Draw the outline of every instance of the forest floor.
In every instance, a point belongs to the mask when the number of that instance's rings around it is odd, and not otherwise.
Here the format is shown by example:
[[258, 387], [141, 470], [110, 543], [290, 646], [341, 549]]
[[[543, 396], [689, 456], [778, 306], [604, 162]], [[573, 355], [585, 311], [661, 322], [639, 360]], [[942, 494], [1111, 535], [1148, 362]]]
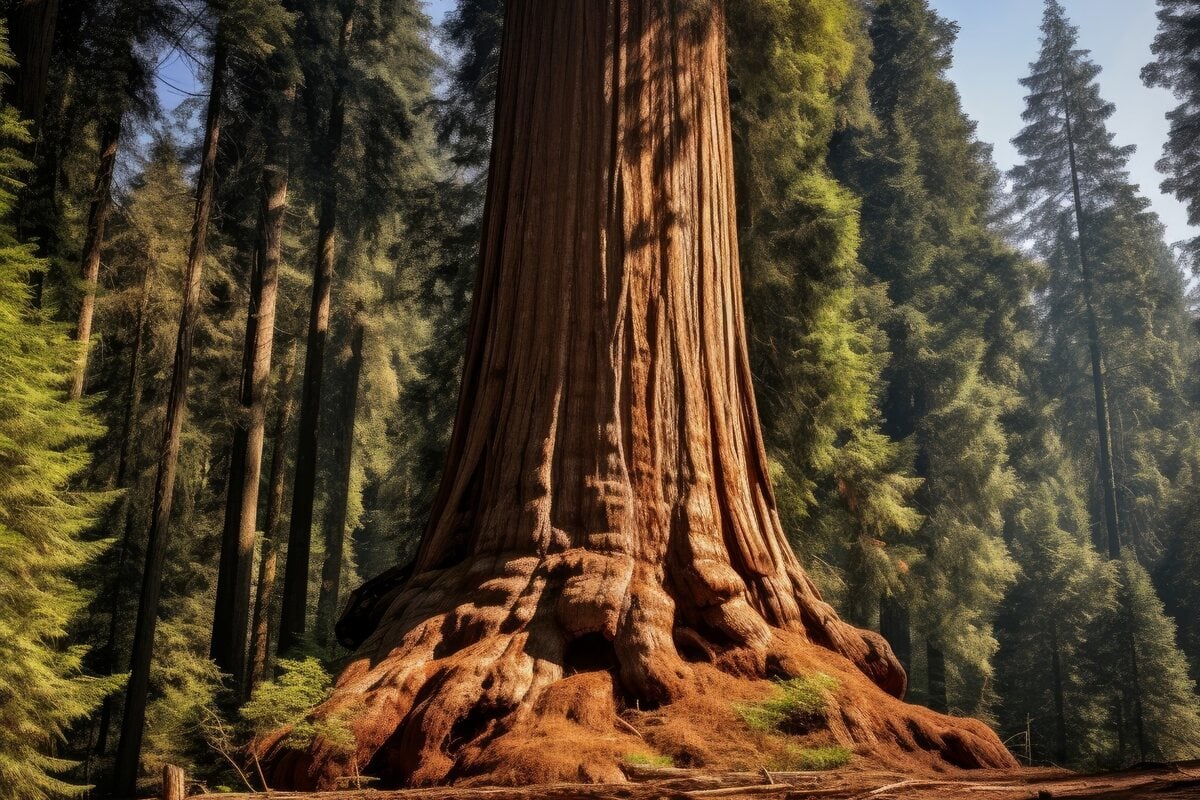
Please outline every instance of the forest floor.
[[913, 800], [932, 797], [938, 800], [1064, 800], [1071, 797], [1092, 800], [1200, 800], [1200, 762], [1148, 765], [1118, 772], [1090, 775], [1050, 769], [970, 772], [933, 778], [915, 778], [892, 772], [848, 769], [820, 772], [721, 772], [668, 768], [628, 767], [629, 783], [604, 785], [568, 784], [517, 788], [465, 787], [392, 791], [362, 789], [337, 792], [201, 795], [207, 800], [647, 800], [759, 799], [802, 800], [813, 798], [840, 800]]

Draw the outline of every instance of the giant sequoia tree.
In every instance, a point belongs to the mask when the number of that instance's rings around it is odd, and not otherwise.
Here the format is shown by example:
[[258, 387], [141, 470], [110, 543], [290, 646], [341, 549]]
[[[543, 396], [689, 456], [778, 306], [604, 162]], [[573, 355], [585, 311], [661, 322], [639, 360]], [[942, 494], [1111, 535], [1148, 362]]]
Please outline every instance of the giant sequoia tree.
[[[328, 787], [342, 774], [365, 768], [391, 782], [425, 783], [485, 774], [494, 779], [614, 778], [628, 744], [615, 732], [618, 701], [652, 707], [702, 693], [724, 674], [746, 679], [824, 670], [839, 680], [831, 732], [847, 742], [870, 742], [881, 755], [931, 751], [960, 766], [1008, 765], [1012, 758], [985, 726], [901, 704], [906, 676], [883, 640], [843, 623], [821, 598], [793, 554], [780, 528], [750, 384], [738, 267], [722, 4], [675, 0], [613, 0], [580, 6], [548, 0], [517, 0], [507, 5], [483, 250], [457, 418], [443, 481], [416, 560], [359, 590], [339, 631], [359, 649], [331, 697], [313, 715], [350, 726], [356, 742], [348, 751], [321, 737], [301, 749], [282, 732], [267, 742], [265, 768], [273, 786]], [[560, 764], [546, 754], [547, 735], [581, 748]]]

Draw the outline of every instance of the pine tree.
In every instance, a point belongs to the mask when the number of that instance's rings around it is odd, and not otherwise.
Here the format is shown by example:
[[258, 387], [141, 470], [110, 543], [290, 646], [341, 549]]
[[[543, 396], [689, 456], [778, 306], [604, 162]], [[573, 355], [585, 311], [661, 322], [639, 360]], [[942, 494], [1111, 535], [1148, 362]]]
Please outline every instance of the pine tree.
[[112, 188], [120, 146], [137, 124], [153, 116], [157, 111], [153, 73], [161, 51], [169, 39], [174, 38], [180, 15], [175, 7], [157, 0], [138, 0], [99, 8], [97, 16], [88, 27], [92, 53], [79, 66], [92, 79], [83, 98], [96, 119], [98, 145], [81, 259], [82, 282], [75, 336], [83, 345], [70, 387], [71, 398], [81, 397], [85, 390], [90, 343], [106, 226], [113, 206]]
[[1147, 573], [1128, 548], [1114, 564], [1116, 575], [1116, 599], [1112, 606], [1098, 618], [1091, 636], [1095, 644], [1093, 660], [1088, 669], [1094, 688], [1111, 700], [1110, 725], [1116, 731], [1117, 747], [1109, 756], [1110, 764], [1125, 765], [1150, 761], [1194, 760], [1200, 753], [1200, 698], [1189, 675], [1187, 663], [1177, 646], [1175, 624], [1168, 618]]
[[[1159, 86], [1170, 90], [1181, 103], [1166, 116], [1171, 126], [1163, 157], [1156, 165], [1167, 177], [1162, 186], [1163, 190], [1174, 193], [1188, 208], [1189, 223], [1200, 226], [1200, 4], [1194, 0], [1158, 0], [1159, 30], [1151, 49], [1157, 58], [1142, 70], [1143, 81], [1149, 86]], [[1200, 236], [1187, 243], [1194, 257], [1200, 256]]]
[[114, 772], [115, 791], [133, 795], [137, 783], [155, 650], [154, 646], [173, 505], [195, 345], [195, 335], [201, 315], [203, 270], [207, 255], [226, 82], [231, 58], [260, 59], [270, 52], [270, 33], [275, 30], [277, 5], [271, 0], [247, 0], [210, 7], [213, 25], [209, 91], [196, 185], [192, 228], [185, 271], [166, 411], [159, 451], [141, 590], [131, 656], [131, 669]]
[[[885, 433], [914, 448], [916, 473], [923, 481], [914, 503], [925, 519], [912, 541], [908, 576], [884, 598], [881, 629], [920, 678], [917, 695], [933, 707], [985, 712], [993, 700], [988, 690], [995, 643], [991, 624], [1014, 569], [1002, 541], [1003, 514], [1015, 490], [1001, 417], [1013, 398], [989, 369], [994, 359], [994, 329], [1003, 318], [1002, 301], [1011, 297], [1015, 261], [987, 230], [996, 179], [986, 147], [979, 143], [946, 74], [956, 29], [920, 0], [887, 0], [874, 6], [869, 27], [872, 68], [866, 87], [873, 116], [853, 124], [835, 144], [834, 161], [838, 175], [862, 198], [863, 246], [858, 257], [885, 289], [893, 309], [883, 318], [891, 356], [882, 403]], [[910, 635], [917, 634], [926, 646], [913, 650]]]
[[734, 118], [742, 267], [746, 285], [752, 366], [768, 449], [773, 459], [784, 519], [795, 547], [810, 563], [829, 564], [833, 574], [815, 574], [853, 621], [872, 625], [876, 612], [874, 601], [896, 583], [896, 565], [885, 546], [918, 527], [918, 516], [906, 503], [918, 482], [905, 475], [904, 450], [880, 432], [880, 374], [887, 357], [884, 336], [873, 321], [886, 313], [886, 298], [867, 282], [855, 256], [859, 242], [856, 199], [831, 176], [824, 163], [839, 111], [836, 95], [853, 71], [860, 17], [853, 4], [798, 1], [785, 3], [746, 2], [731, 8], [730, 79]]
[[226, 489], [226, 504], [210, 646], [211, 656], [222, 672], [230, 675], [234, 689], [245, 695], [248, 688], [246, 650], [251, 622], [251, 584], [269, 387], [273, 355], [285, 222], [288, 200], [293, 102], [299, 75], [290, 29], [291, 16], [275, 5], [276, 19], [273, 29], [266, 30], [270, 37], [268, 68], [257, 75], [263, 86], [246, 99], [260, 101], [263, 147], [258, 210], [250, 260], [248, 302], [238, 398], [239, 412], [235, 419]]
[[[376, 461], [391, 448], [394, 458], [406, 445], [386, 414], [375, 414], [377, 425], [348, 424], [347, 417], [363, 411], [354, 400], [354, 370], [337, 371], [324, 351], [352, 354], [355, 322], [362, 322], [365, 342], [359, 376], [363, 393], [402, 385], [411, 377], [409, 361], [426, 340], [412, 320], [419, 315], [412, 281], [440, 259], [429, 245], [438, 238], [425, 218], [441, 207], [434, 181], [440, 169], [429, 111], [433, 108], [432, 75], [437, 62], [429, 45], [429, 21], [418, 2], [364, 2], [315, 6], [327, 24], [321, 57], [307, 67], [317, 78], [307, 80], [305, 105], [320, 110], [321, 130], [310, 130], [318, 157], [305, 165], [306, 182], [317, 191], [315, 266], [322, 276], [314, 284], [298, 426], [299, 441], [282, 601], [284, 610], [279, 637], [280, 653], [299, 643], [301, 634], [312, 631], [318, 641], [329, 641], [334, 612], [352, 573], [353, 553], [346, 551], [342, 540], [357, 528], [359, 496], [364, 487], [346, 484], [364, 462]], [[314, 571], [310, 549], [314, 520], [326, 531], [318, 548], [321, 590], [317, 594], [320, 628], [309, 627], [309, 585]], [[355, 442], [345, 442], [351, 463], [320, 457], [329, 429], [354, 431]], [[382, 452], [369, 453], [359, 445], [373, 438]], [[325, 501], [325, 514], [315, 513], [319, 498]]]
[[[1020, 383], [1024, 389], [1021, 407], [1007, 418], [1013, 464], [1021, 483], [1019, 498], [1007, 524], [1006, 537], [1019, 571], [1016, 583], [1005, 598], [997, 625], [1000, 647], [996, 660], [999, 725], [1003, 736], [1020, 737], [1028, 731], [1028, 750], [1034, 762], [1096, 767], [1104, 764], [1115, 742], [1108, 727], [1108, 712], [1104, 697], [1088, 679], [1086, 666], [1094, 653], [1093, 630], [1095, 623], [1115, 605], [1115, 575], [1092, 546], [1083, 482], [1057, 435], [1053, 402], [1037, 391], [1037, 374], [1030, 374]], [[1035, 367], [1036, 353], [1032, 353], [1029, 366]]]
[[[1089, 507], [1094, 544], [1114, 562], [1114, 601], [1098, 610], [1084, 649], [1091, 690], [1104, 707], [1103, 734], [1090, 736], [1097, 753], [1086, 757], [1120, 764], [1191, 748], [1178, 729], [1194, 713], [1196, 699], [1171, 627], [1136, 555], [1150, 560], [1161, 553], [1162, 509], [1189, 486], [1195, 471], [1195, 414], [1186, 395], [1186, 367], [1194, 347], [1186, 311], [1182, 276], [1162, 238], [1162, 227], [1128, 179], [1126, 164], [1132, 148], [1117, 146], [1106, 122], [1115, 109], [1099, 95], [1098, 68], [1076, 44], [1076, 32], [1057, 0], [1047, 0], [1041, 54], [1022, 83], [1028, 88], [1026, 127], [1014, 141], [1027, 160], [1012, 171], [1018, 204], [1025, 213], [1025, 231], [1050, 268], [1042, 298], [1046, 359], [1041, 380], [1046, 394], [1063, 399], [1058, 415], [1066, 450], [1079, 473], [1090, 477]], [[1164, 711], [1177, 708], [1183, 722]]]
[[[56, 777], [71, 765], [54, 754], [73, 722], [87, 715], [116, 684], [83, 676], [82, 661], [86, 648], [64, 644], [69, 628], [87, 600], [74, 578], [97, 556], [100, 547], [83, 536], [107, 499], [105, 495], [78, 491], [73, 487], [89, 461], [87, 448], [101, 430], [89, 408], [67, 399], [64, 385], [77, 349], [66, 337], [66, 330], [29, 305], [28, 275], [42, 268], [29, 245], [17, 240], [11, 219], [20, 172], [28, 167], [16, 148], [28, 140], [28, 131], [12, 105], [0, 104], [0, 374], [0, 474], [0, 688], [0, 798], [7, 800], [41, 800], [79, 791]], [[12, 67], [12, 56], [6, 44], [0, 45], [0, 67]], [[0, 44], [7, 40], [0, 24]]]

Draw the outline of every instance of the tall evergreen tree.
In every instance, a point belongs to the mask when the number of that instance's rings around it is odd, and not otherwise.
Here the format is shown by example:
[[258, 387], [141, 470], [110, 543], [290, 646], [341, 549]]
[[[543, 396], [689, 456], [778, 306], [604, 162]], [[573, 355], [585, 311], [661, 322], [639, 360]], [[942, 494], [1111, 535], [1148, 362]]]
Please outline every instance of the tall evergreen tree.
[[[1057, 0], [1048, 0], [1043, 25], [1042, 51], [1022, 84], [1030, 90], [1024, 117], [1027, 125], [1014, 142], [1026, 161], [1012, 170], [1017, 203], [1025, 213], [1027, 232], [1052, 268], [1048, 297], [1051, 327], [1062, 362], [1063, 395], [1080, 396], [1072, 377], [1079, 373], [1074, 341], [1086, 341], [1090, 376], [1096, 505], [1108, 556], [1117, 557], [1124, 538], [1144, 552], [1152, 548], [1145, 535], [1149, 527], [1136, 519], [1119, 519], [1124, 514], [1137, 514], [1138, 495], [1118, 497], [1118, 484], [1128, 488], [1135, 452], [1114, 453], [1121, 416], [1133, 419], [1118, 403], [1132, 399], [1109, 385], [1129, 363], [1158, 366], [1169, 380], [1178, 375], [1165, 360], [1178, 360], [1186, 331], [1181, 318], [1171, 319], [1171, 305], [1182, 310], [1182, 291], [1162, 285], [1174, 268], [1163, 264], [1155, 244], [1156, 224], [1128, 180], [1126, 165], [1133, 148], [1116, 146], [1105, 122], [1116, 109], [1100, 96], [1096, 78], [1100, 70], [1076, 44], [1077, 34]], [[1159, 337], [1167, 347], [1135, 355], [1126, 345], [1149, 342]], [[1074, 447], [1081, 445], [1077, 436], [1067, 438]], [[1176, 396], [1179, 388], [1163, 387]]]
[[810, 563], [830, 565], [833, 572], [817, 576], [853, 621], [873, 625], [877, 609], [873, 601], [896, 584], [896, 562], [885, 547], [916, 528], [920, 518], [906, 503], [919, 482], [906, 475], [903, 448], [882, 434], [879, 409], [880, 373], [887, 358], [885, 338], [874, 321], [887, 313], [887, 300], [869, 281], [855, 257], [859, 242], [856, 199], [831, 176], [825, 161], [839, 112], [837, 95], [854, 70], [861, 17], [853, 3], [796, 1], [783, 3], [747, 2], [730, 9], [730, 79], [733, 104], [742, 263], [756, 389], [785, 519], [794, 544]]
[[[357, 505], [357, 492], [346, 484], [355, 466], [325, 469], [320, 454], [329, 441], [321, 430], [357, 431], [360, 439], [373, 429], [346, 424], [346, 417], [358, 413], [352, 369], [338, 373], [327, 362], [325, 351], [351, 353], [355, 317], [362, 321], [366, 340], [360, 377], [369, 386], [385, 373], [393, 375], [383, 385], [393, 384], [410, 369], [406, 363], [424, 338], [404, 335], [393, 323], [412, 314], [410, 280], [438, 258], [427, 249], [431, 238], [423, 217], [438, 206], [432, 181], [439, 169], [429, 113], [433, 106], [432, 76], [437, 62], [430, 45], [430, 23], [419, 2], [315, 3], [323, 21], [323, 55], [310, 63], [304, 103], [322, 121], [320, 130], [310, 130], [318, 157], [305, 165], [306, 183], [315, 189], [317, 226], [314, 281], [298, 425], [299, 429], [279, 639], [281, 653], [295, 646], [311, 630], [319, 641], [329, 641], [334, 613], [347, 580], [348, 559], [341, 540], [357, 526], [340, 521], [339, 505]], [[325, 531], [319, 550], [323, 589], [317, 592], [321, 629], [309, 627], [309, 587], [314, 570], [310, 547], [316, 520]], [[393, 432], [384, 436], [390, 447], [402, 448]], [[316, 514], [318, 497], [326, 500], [325, 514]], [[374, 347], [376, 331], [385, 347]]]
[[258, 191], [260, 196], [250, 259], [248, 302], [238, 398], [239, 414], [235, 417], [226, 490], [226, 502], [210, 652], [219, 669], [231, 676], [234, 688], [244, 694], [248, 687], [246, 656], [251, 617], [251, 588], [262, 458], [267, 422], [268, 389], [271, 373], [290, 173], [291, 121], [296, 85], [299, 79], [297, 60], [290, 33], [290, 16], [282, 6], [276, 6], [277, 18], [272, 35], [268, 68], [259, 72], [260, 86], [245, 99], [260, 102], [263, 149]]
[[165, 418], [159, 452], [141, 591], [131, 657], [131, 666], [114, 774], [114, 790], [133, 795], [137, 782], [155, 649], [154, 645], [175, 488], [193, 359], [195, 333], [201, 312], [204, 267], [208, 250], [209, 225], [212, 213], [217, 162], [228, 69], [231, 57], [262, 58], [269, 50], [278, 5], [272, 0], [246, 0], [210, 6], [213, 27], [210, 81], [199, 167], [196, 179], [195, 203]]
[[[1167, 115], [1170, 129], [1163, 156], [1156, 167], [1167, 176], [1162, 186], [1164, 191], [1172, 192], [1187, 205], [1189, 222], [1194, 226], [1200, 226], [1200, 3], [1195, 0], [1158, 0], [1159, 29], [1151, 49], [1156, 58], [1141, 71], [1143, 81], [1149, 86], [1158, 86], [1171, 90], [1180, 104]], [[1187, 242], [1193, 257], [1200, 257], [1200, 236]]]
[[[973, 123], [962, 112], [957, 92], [946, 76], [956, 29], [921, 0], [885, 0], [874, 6], [869, 26], [872, 69], [866, 85], [872, 116], [852, 125], [834, 145], [836, 172], [863, 198], [861, 261], [886, 290], [893, 308], [883, 320], [891, 356], [882, 403], [885, 432], [914, 448], [916, 472], [924, 481], [914, 500], [925, 519], [913, 540], [907, 578], [885, 596], [880, 627], [919, 679], [917, 694], [933, 707], [985, 712], [993, 699], [988, 688], [995, 643], [991, 625], [1014, 570], [1002, 540], [1003, 513], [1015, 490], [1000, 419], [1013, 397], [989, 368], [994, 359], [993, 328], [1000, 328], [1019, 264], [987, 231], [995, 178], [987, 148], [975, 139]], [[908, 640], [915, 634], [925, 646], [914, 650]]]
[[[96, 557], [99, 547], [83, 537], [106, 497], [72, 488], [89, 461], [87, 446], [100, 432], [92, 411], [66, 397], [65, 382], [76, 351], [64, 328], [29, 306], [28, 274], [42, 268], [30, 246], [17, 240], [11, 217], [20, 171], [28, 167], [16, 148], [28, 140], [28, 130], [11, 104], [0, 104], [0, 371], [5, 377], [0, 383], [0, 796], [6, 800], [41, 800], [79, 791], [56, 777], [70, 765], [54, 755], [70, 725], [91, 711], [114, 684], [82, 675], [83, 647], [63, 644], [70, 626], [86, 599], [73, 577]], [[0, 69], [13, 66], [4, 30], [0, 24]]]
[[1162, 227], [1128, 179], [1126, 165], [1133, 148], [1117, 146], [1106, 122], [1115, 109], [1099, 95], [1098, 68], [1076, 44], [1076, 33], [1058, 0], [1047, 0], [1041, 52], [1023, 83], [1030, 91], [1024, 116], [1027, 126], [1014, 141], [1027, 160], [1012, 171], [1018, 204], [1024, 212], [1025, 232], [1050, 269], [1042, 297], [1046, 359], [1041, 380], [1048, 394], [1063, 399], [1059, 417], [1066, 449], [1080, 474], [1091, 476], [1090, 508], [1095, 544], [1113, 563], [1114, 602], [1096, 612], [1082, 656], [1091, 663], [1092, 690], [1107, 717], [1101, 723], [1111, 736], [1099, 758], [1117, 763], [1188, 751], [1192, 744], [1178, 741], [1180, 720], [1164, 716], [1163, 708], [1174, 708], [1188, 720], [1197, 701], [1174, 639], [1175, 632], [1133, 552], [1147, 560], [1161, 552], [1162, 509], [1189, 486], [1195, 471], [1195, 413], [1186, 395], [1186, 369], [1193, 347], [1180, 272], [1162, 238]]

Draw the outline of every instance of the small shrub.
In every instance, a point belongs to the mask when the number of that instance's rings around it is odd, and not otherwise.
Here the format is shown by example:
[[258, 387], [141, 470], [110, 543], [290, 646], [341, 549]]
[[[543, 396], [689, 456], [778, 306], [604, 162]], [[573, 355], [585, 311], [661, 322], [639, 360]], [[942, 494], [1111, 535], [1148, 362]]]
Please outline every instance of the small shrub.
[[674, 766], [674, 762], [671, 756], [640, 753], [635, 753], [624, 756], [624, 762], [632, 766], [638, 766], [662, 768], [668, 768]]
[[309, 715], [312, 709], [329, 697], [333, 679], [315, 658], [294, 661], [280, 660], [279, 674], [275, 681], [262, 683], [254, 692], [251, 699], [241, 710], [241, 714], [255, 739], [282, 727], [291, 726], [287, 741], [291, 747], [303, 748], [319, 736], [337, 751], [349, 751], [354, 745], [354, 738], [346, 724], [350, 712], [315, 722]]
[[822, 673], [811, 676], [794, 678], [777, 682], [773, 696], [759, 702], [734, 706], [738, 716], [752, 729], [768, 733], [804, 733], [823, 722], [830, 692], [839, 685], [835, 679]]
[[783, 772], [794, 771], [819, 771], [835, 769], [845, 765], [851, 760], [852, 754], [847, 748], [836, 746], [813, 748], [799, 747], [789, 744], [781, 755], [774, 759], [770, 765], [770, 770]]

